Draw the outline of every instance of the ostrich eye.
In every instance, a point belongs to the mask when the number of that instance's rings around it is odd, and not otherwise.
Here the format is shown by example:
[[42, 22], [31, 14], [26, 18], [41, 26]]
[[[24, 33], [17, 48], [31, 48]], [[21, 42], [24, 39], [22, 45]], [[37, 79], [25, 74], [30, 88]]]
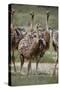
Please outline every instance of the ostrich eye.
[[36, 35], [33, 36], [36, 37]]

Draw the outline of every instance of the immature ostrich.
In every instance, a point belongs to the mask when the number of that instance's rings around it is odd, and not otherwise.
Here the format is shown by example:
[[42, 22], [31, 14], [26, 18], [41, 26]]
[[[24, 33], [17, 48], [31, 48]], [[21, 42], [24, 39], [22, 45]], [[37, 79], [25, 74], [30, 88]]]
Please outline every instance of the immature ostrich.
[[[10, 25], [11, 35], [11, 45], [12, 57], [11, 58], [14, 65], [14, 69], [16, 72], [15, 62], [15, 58], [14, 53], [15, 49], [17, 49], [19, 41], [24, 37], [26, 33], [24, 28], [19, 27], [21, 28], [19, 28], [15, 27], [13, 21], [14, 20], [12, 20], [11, 27]], [[10, 11], [9, 12], [11, 16], [11, 17], [14, 17], [15, 11], [12, 7], [12, 10]], [[14, 18], [11, 18], [13, 19], [14, 19]]]
[[53, 31], [52, 35], [53, 39], [52, 40], [52, 45], [53, 45], [55, 52], [56, 50], [57, 56], [57, 60], [56, 61], [54, 70], [53, 75], [55, 74], [56, 68], [58, 61], [58, 31]]
[[32, 27], [31, 28], [31, 32], [27, 33], [27, 34], [24, 38], [24, 40], [23, 38], [19, 44], [18, 49], [20, 56], [21, 62], [21, 66], [20, 70], [21, 70], [24, 63], [25, 58], [26, 59], [29, 59], [28, 70], [28, 74], [31, 66], [31, 61], [32, 57], [34, 57], [37, 52], [38, 49], [36, 48], [39, 48], [38, 36], [37, 32], [32, 31], [34, 30], [33, 27], [34, 16], [34, 12], [32, 12], [31, 14], [30, 12], [31, 18], [31, 23]]
[[[46, 29], [42, 28], [42, 30], [40, 30], [37, 26], [37, 28], [39, 32], [39, 40], [41, 41], [42, 47], [40, 49], [40, 55], [39, 53], [40, 57], [41, 58], [42, 58], [46, 51], [47, 50], [49, 49], [50, 43], [50, 33], [48, 29], [48, 23], [49, 15], [49, 11], [47, 12], [46, 23]], [[38, 68], [38, 64], [40, 60], [38, 58], [37, 60], [36, 67], [36, 71]]]

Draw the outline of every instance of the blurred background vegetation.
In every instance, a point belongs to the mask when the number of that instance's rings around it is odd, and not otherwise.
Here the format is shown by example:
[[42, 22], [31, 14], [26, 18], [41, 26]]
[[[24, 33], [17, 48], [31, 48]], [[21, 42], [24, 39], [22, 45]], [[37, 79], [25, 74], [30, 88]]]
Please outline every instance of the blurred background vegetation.
[[12, 8], [16, 11], [15, 12], [14, 16], [12, 16], [11, 20], [14, 24], [16, 26], [28, 26], [31, 22], [31, 18], [30, 14], [33, 10], [35, 16], [34, 17], [34, 25], [37, 25], [35, 24], [40, 23], [42, 26], [43, 27], [47, 26], [46, 25], [46, 12], [49, 11], [50, 13], [49, 21], [48, 22], [49, 28], [53, 29], [58, 30], [58, 7], [42, 6], [38, 6], [30, 5], [24, 5], [16, 4], [12, 4]]

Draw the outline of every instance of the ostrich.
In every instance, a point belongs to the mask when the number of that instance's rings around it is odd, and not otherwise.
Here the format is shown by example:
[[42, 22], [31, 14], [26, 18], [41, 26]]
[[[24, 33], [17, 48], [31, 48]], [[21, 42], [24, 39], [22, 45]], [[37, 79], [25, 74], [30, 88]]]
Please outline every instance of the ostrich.
[[[58, 61], [58, 31], [56, 31], [56, 30], [51, 32], [49, 31], [48, 30], [48, 23], [47, 21], [46, 23], [46, 31], [44, 31], [44, 28], [43, 30], [39, 30], [39, 35], [40, 33], [43, 37], [45, 40], [46, 42], [47, 40], [45, 50], [43, 49], [44, 54], [43, 52], [42, 55], [43, 56], [47, 49], [48, 51], [50, 44], [51, 43], [52, 43], [54, 49], [57, 54], [57, 59], [55, 65], [54, 71], [53, 72], [53, 76], [55, 73]], [[47, 12], [47, 20], [48, 21], [49, 16], [49, 12]], [[38, 68], [38, 64], [37, 62], [37, 66]], [[45, 33], [45, 35], [43, 35], [41, 34], [44, 34]], [[37, 28], [38, 28], [38, 27], [37, 26]], [[42, 32], [44, 33], [41, 33]], [[50, 40], [51, 38], [51, 41]], [[39, 61], [38, 60], [38, 62], [39, 62]]]
[[[40, 56], [40, 58], [42, 58], [47, 50], [49, 49], [50, 45], [50, 33], [48, 29], [48, 25], [49, 15], [49, 11], [47, 11], [46, 15], [47, 13], [46, 22], [46, 28], [42, 28], [40, 29], [38, 28], [39, 24], [37, 27], [37, 29], [39, 33], [39, 40], [41, 41], [42, 47], [39, 49], [42, 49], [39, 54]], [[40, 60], [38, 59], [37, 58], [36, 67], [36, 72], [38, 68], [38, 64]], [[42, 30], [41, 31], [41, 29], [42, 29]]]
[[[38, 58], [37, 57], [39, 54], [41, 58], [42, 56], [43, 58], [43, 56], [47, 49], [48, 50], [49, 49], [50, 39], [50, 34], [47, 28], [46, 31], [42, 32], [41, 31], [39, 36], [39, 31], [33, 31], [29, 33], [26, 33], [28, 34], [24, 37], [25, 38], [21, 40], [18, 47], [19, 55], [20, 53], [21, 67], [20, 69], [21, 71], [25, 60], [26, 58], [29, 62], [28, 67], [28, 74], [31, 67], [31, 59], [34, 57]], [[36, 62], [36, 69], [37, 71], [39, 60], [40, 59], [37, 59]], [[50, 18], [48, 16], [48, 12], [47, 14], [47, 18]], [[48, 19], [47, 20], [48, 22]]]
[[[19, 41], [26, 35], [26, 32], [24, 28], [21, 28], [21, 27], [15, 27], [12, 19], [12, 20], [11, 26], [10, 26], [10, 30], [11, 30], [11, 51], [12, 51], [12, 56], [11, 58], [14, 65], [14, 71], [16, 71], [16, 66], [15, 66], [15, 56], [14, 56], [15, 49], [17, 49]], [[10, 13], [11, 17], [13, 17], [15, 13], [15, 9], [12, 8], [12, 10], [8, 12]], [[13, 18], [12, 18], [13, 19]]]

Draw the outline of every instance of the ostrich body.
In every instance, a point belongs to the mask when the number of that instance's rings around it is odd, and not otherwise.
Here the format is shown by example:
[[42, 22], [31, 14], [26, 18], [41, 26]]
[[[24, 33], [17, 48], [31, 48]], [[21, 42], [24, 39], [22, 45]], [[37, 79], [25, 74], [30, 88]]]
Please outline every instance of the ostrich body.
[[[29, 32], [20, 42], [18, 47], [19, 55], [20, 53], [21, 64], [21, 68], [20, 68], [21, 70], [24, 63], [25, 58], [26, 59], [29, 60], [28, 68], [28, 72], [29, 72], [31, 65], [31, 61], [32, 57], [36, 56], [36, 54], [38, 54], [39, 45], [39, 41], [38, 36], [36, 32]], [[32, 33], [33, 33], [33, 34], [32, 35]]]
[[[36, 32], [31, 32], [26, 35], [20, 42], [18, 47], [19, 55], [20, 53], [21, 66], [20, 70], [21, 70], [25, 60], [26, 58], [28, 62], [29, 60], [28, 69], [28, 74], [31, 66], [31, 61], [34, 56], [36, 59], [40, 54], [40, 57], [44, 57], [43, 56], [45, 52], [47, 48], [48, 50], [47, 45], [49, 48], [49, 44], [48, 43], [50, 42], [48, 40], [51, 38], [49, 37], [47, 41], [47, 37], [48, 36], [49, 36], [46, 31], [40, 33], [40, 35], [37, 35], [39, 34], [35, 31]], [[39, 61], [37, 58], [36, 60], [36, 71], [38, 67], [38, 63]], [[44, 35], [48, 35], [46, 36]]]

